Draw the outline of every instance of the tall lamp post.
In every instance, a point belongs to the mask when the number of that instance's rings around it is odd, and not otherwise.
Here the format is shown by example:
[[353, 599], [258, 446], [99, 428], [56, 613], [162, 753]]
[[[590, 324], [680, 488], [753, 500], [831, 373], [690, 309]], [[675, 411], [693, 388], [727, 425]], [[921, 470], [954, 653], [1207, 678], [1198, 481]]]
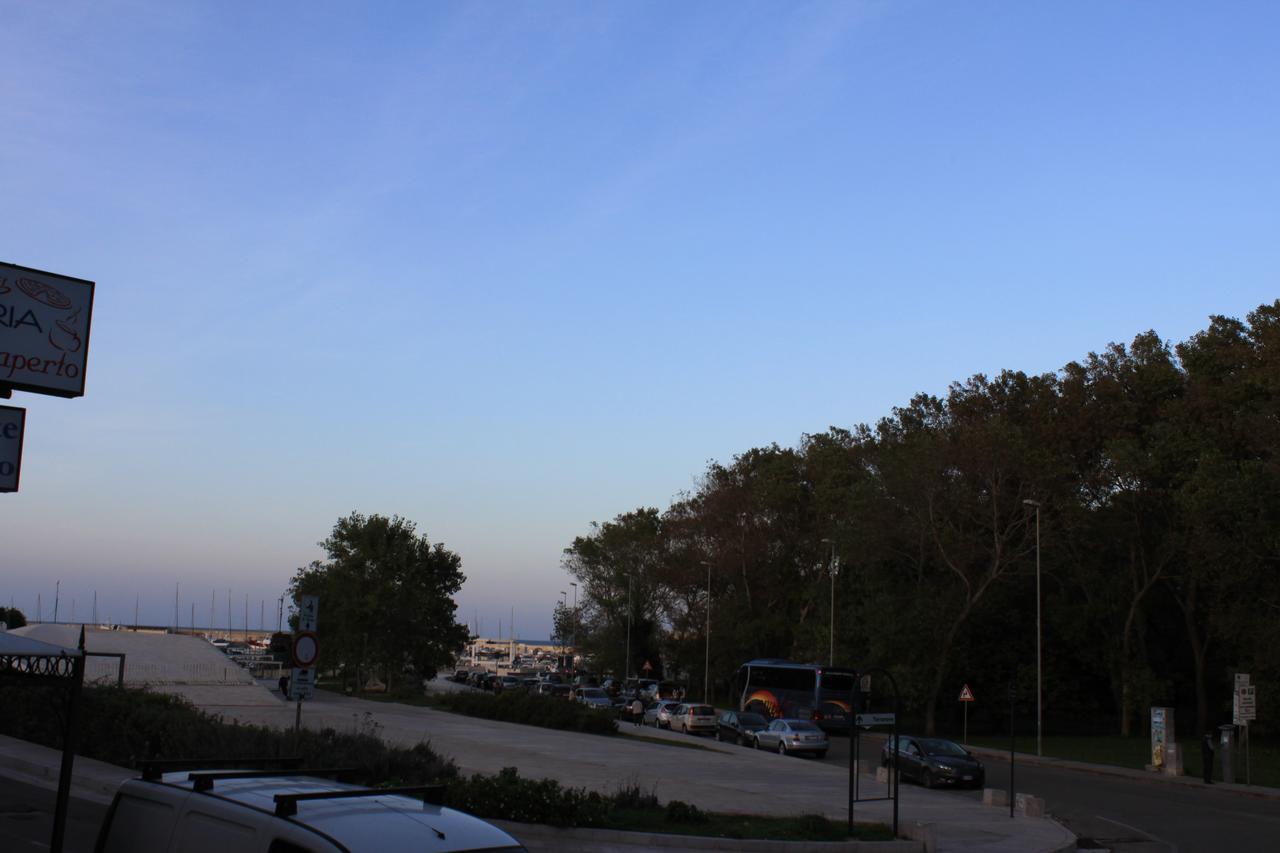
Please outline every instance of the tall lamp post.
[[[565, 654], [565, 648], [566, 644], [564, 643], [563, 630], [561, 629], [560, 634], [561, 646], [560, 667], [563, 667]], [[568, 609], [568, 595], [567, 591], [560, 591], [562, 598], [562, 609]]]
[[574, 655], [576, 659], [576, 633], [577, 611], [577, 602], [578, 584], [575, 582], [570, 582], [570, 585], [573, 589], [573, 602], [571, 642]]
[[830, 590], [830, 631], [829, 666], [834, 665], [834, 624], [835, 602], [835, 579], [839, 571], [839, 562], [835, 552], [835, 545], [833, 539], [825, 538], [821, 541], [831, 546], [829, 572], [831, 585]]
[[1037, 757], [1042, 755], [1042, 631], [1041, 611], [1042, 607], [1041, 584], [1040, 512], [1041, 502], [1029, 499], [1024, 499], [1024, 505], [1034, 508], [1036, 523], [1036, 635], [1037, 677], [1036, 717], [1037, 745]]
[[628, 573], [627, 610], [626, 648], [624, 662], [624, 686], [630, 678], [630, 664], [631, 660], [630, 656], [632, 624], [632, 597], [633, 573]]
[[704, 703], [710, 704], [709, 693], [709, 652], [710, 630], [711, 600], [711, 577], [712, 561], [701, 561], [707, 569], [707, 592], [705, 620], [704, 681]]

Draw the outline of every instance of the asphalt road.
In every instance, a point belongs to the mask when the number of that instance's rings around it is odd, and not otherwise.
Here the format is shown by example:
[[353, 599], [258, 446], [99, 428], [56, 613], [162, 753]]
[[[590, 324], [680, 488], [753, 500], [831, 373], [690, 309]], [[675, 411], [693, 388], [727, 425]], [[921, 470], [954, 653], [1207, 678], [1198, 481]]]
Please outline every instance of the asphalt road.
[[[54, 791], [0, 776], [0, 849], [8, 853], [33, 853], [49, 850], [56, 795]], [[109, 806], [72, 797], [70, 802], [64, 849], [68, 853], [89, 853], [93, 848], [98, 830]]]
[[[1015, 769], [1018, 791], [1045, 798], [1047, 810], [1080, 837], [1080, 849], [1104, 848], [1126, 853], [1165, 851], [1217, 853], [1228, 850], [1234, 853], [1270, 853], [1280, 848], [1280, 802], [1199, 785], [1188, 785], [1152, 779], [1133, 779], [1044, 765], [1018, 764]], [[1009, 760], [983, 758], [987, 771], [987, 787], [1008, 789]], [[834, 737], [827, 760], [848, 766], [851, 743], [849, 738]], [[860, 748], [862, 759], [878, 759], [883, 736], [863, 736]], [[981, 791], [937, 791], [938, 796], [981, 798]], [[861, 791], [862, 797], [881, 793]], [[904, 810], [903, 819], [911, 819]]]

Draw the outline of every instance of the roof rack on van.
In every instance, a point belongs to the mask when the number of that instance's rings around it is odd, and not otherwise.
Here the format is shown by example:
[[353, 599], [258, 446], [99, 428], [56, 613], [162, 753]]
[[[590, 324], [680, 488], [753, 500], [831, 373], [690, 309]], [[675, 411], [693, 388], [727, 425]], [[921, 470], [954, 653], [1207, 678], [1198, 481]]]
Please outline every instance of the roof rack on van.
[[143, 760], [139, 765], [144, 781], [158, 781], [164, 773], [186, 770], [195, 770], [225, 768], [272, 768], [289, 769], [301, 766], [302, 757], [252, 758], [242, 758], [210, 759], [163, 759]]
[[244, 779], [273, 778], [284, 776], [302, 776], [337, 777], [356, 772], [355, 768], [317, 768], [319, 769], [263, 770], [225, 770], [191, 772], [188, 776], [188, 780], [194, 782], [193, 791], [206, 792], [212, 789], [215, 781], [223, 780]]
[[396, 795], [423, 796], [424, 808], [428, 805], [442, 805], [445, 789], [444, 785], [427, 785], [421, 786], [324, 791], [289, 794], [274, 794], [275, 816], [288, 817], [296, 815], [298, 801]]

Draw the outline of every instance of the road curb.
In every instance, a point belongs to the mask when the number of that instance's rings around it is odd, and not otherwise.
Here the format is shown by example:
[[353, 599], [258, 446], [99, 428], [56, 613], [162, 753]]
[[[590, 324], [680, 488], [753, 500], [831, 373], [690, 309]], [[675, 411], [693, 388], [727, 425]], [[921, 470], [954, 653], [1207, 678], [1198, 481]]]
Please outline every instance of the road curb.
[[[1196, 777], [1186, 776], [1172, 776], [1117, 766], [1038, 756], [1027, 753], [1014, 753], [1017, 764], [1056, 768], [1145, 782], [1155, 785], [1165, 785], [1189, 787], [1204, 787], [1203, 781]], [[1233, 783], [1216, 782], [1212, 783], [1214, 790], [1261, 799], [1280, 800], [1280, 788], [1274, 788]], [[987, 747], [965, 746], [972, 752], [989, 759], [1008, 758], [1009, 752]]]
[[497, 820], [488, 821], [515, 837], [531, 851], [621, 851], [659, 850], [664, 851], [739, 851], [747, 853], [860, 853], [925, 853], [925, 842], [912, 840], [813, 842], [741, 839], [596, 829], [564, 828]]

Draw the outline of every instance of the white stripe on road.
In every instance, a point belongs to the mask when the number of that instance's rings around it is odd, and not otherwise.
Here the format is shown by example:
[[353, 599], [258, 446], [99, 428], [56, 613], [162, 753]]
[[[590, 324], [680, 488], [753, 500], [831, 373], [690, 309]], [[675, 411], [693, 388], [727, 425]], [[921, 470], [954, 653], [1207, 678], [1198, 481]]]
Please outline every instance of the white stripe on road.
[[1122, 827], [1138, 834], [1153, 842], [1167, 846], [1172, 853], [1177, 853], [1177, 846], [1170, 842], [1161, 839], [1149, 833], [1134, 826], [1112, 819], [1099, 815], [1094, 815], [1098, 819]]

